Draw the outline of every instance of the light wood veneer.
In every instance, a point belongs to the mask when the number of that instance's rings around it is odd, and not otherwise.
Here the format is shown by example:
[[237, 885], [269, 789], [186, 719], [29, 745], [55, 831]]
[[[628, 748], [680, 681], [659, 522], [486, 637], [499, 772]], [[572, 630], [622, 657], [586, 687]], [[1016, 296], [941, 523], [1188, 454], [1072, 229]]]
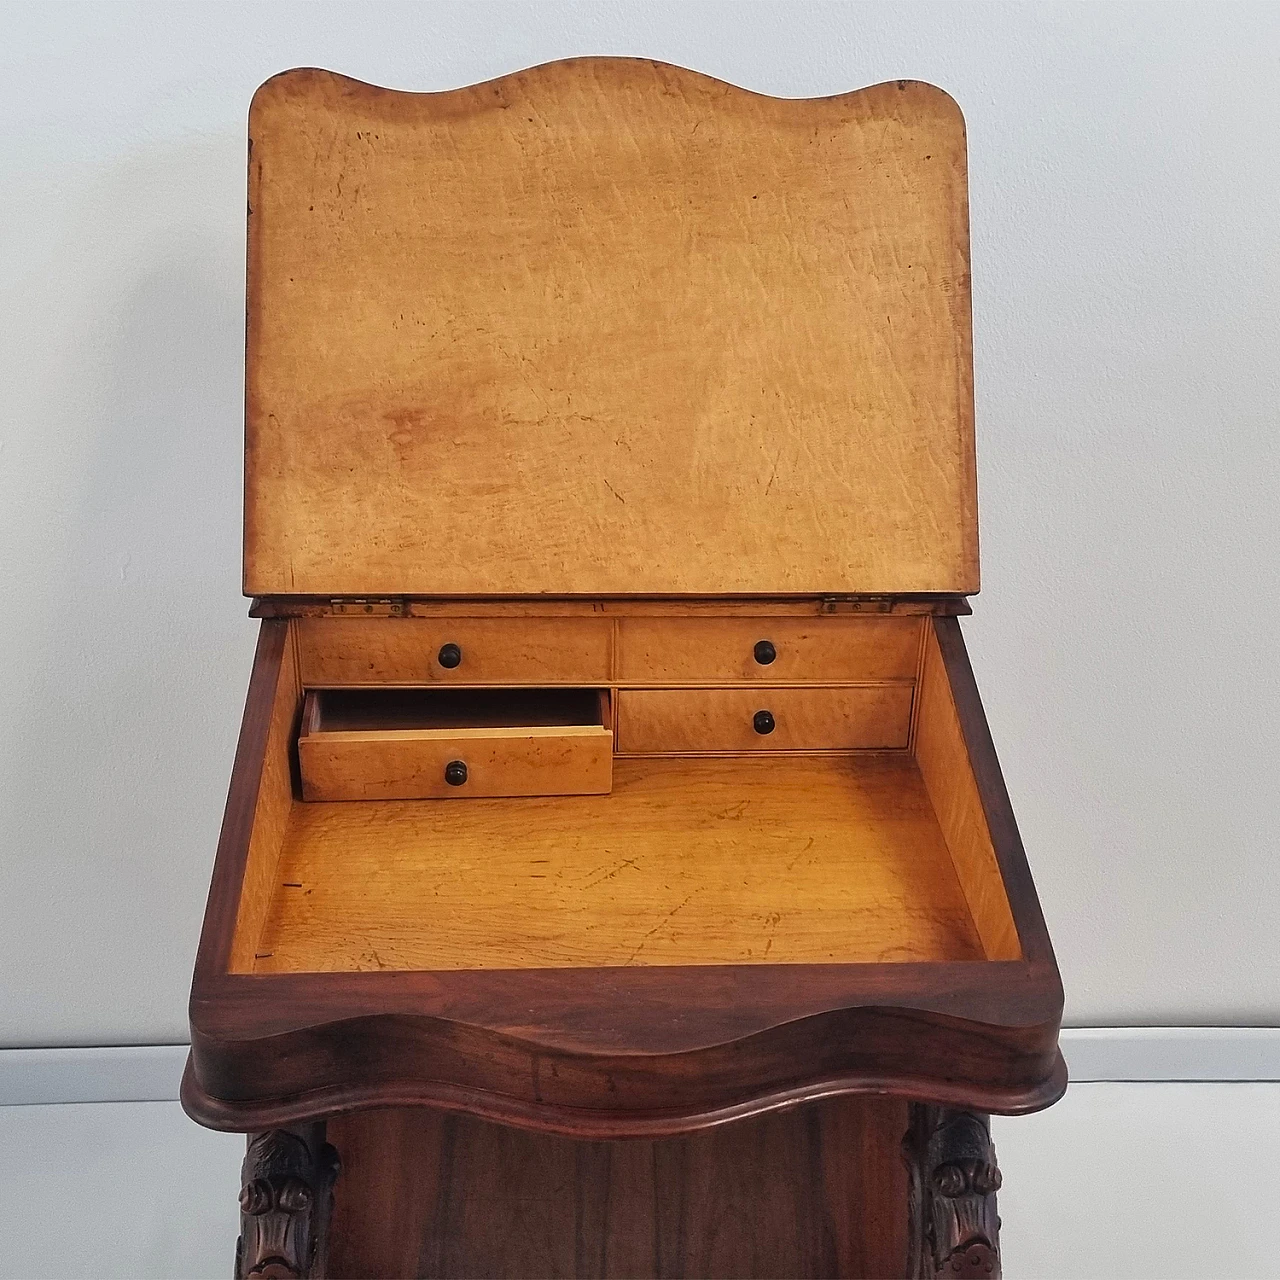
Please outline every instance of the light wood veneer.
[[[439, 684], [462, 686], [492, 684], [542, 686], [607, 684], [610, 676], [611, 623], [603, 618], [480, 618], [463, 616], [437, 619], [388, 619], [348, 618], [300, 619], [296, 625], [302, 682], [309, 686], [418, 685]], [[450, 644], [458, 646], [461, 661], [453, 668], [440, 663], [440, 650]]]
[[777, 963], [852, 963], [982, 959], [982, 948], [921, 778], [910, 757], [903, 755], [833, 758], [616, 761], [612, 794], [444, 804], [432, 801], [294, 805], [253, 966], [256, 972]]
[[[705, 752], [710, 751], [757, 752], [885, 749], [907, 747], [914, 684], [905, 682], [833, 689], [823, 687], [627, 690], [618, 693], [618, 748], [621, 753]], [[762, 733], [754, 725], [756, 713], [766, 713], [773, 727]]]
[[965, 131], [957, 106], [935, 87], [903, 80], [825, 99], [772, 99], [644, 60], [561, 62], [447, 93], [397, 93], [311, 69], [268, 80], [251, 105], [245, 585], [250, 594], [725, 594], [971, 592], [978, 588]]
[[[767, 617], [630, 617], [620, 619], [617, 636], [616, 668], [618, 683], [685, 684], [756, 681], [769, 684], [799, 681], [823, 683], [914, 679], [918, 664], [921, 630], [919, 617], [822, 617], [803, 619]], [[753, 649], [761, 640], [771, 645], [776, 656], [766, 664], [757, 660]]]

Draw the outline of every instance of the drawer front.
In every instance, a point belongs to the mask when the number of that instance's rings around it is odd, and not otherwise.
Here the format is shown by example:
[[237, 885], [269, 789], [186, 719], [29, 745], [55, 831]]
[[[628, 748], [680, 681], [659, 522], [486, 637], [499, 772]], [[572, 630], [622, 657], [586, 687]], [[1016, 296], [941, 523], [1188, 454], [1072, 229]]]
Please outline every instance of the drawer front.
[[610, 622], [604, 618], [398, 619], [356, 619], [300, 619], [297, 625], [302, 684], [309, 686], [353, 686], [365, 684], [457, 684], [600, 685], [609, 683]]
[[777, 618], [625, 618], [619, 628], [619, 679], [628, 682], [670, 682], [759, 681], [763, 683], [869, 681], [915, 678], [923, 629], [921, 617], [853, 617]]
[[618, 695], [618, 751], [640, 754], [670, 752], [895, 749], [907, 746], [913, 687], [905, 684], [847, 688], [798, 688], [622, 690]]
[[613, 739], [609, 728], [585, 725], [523, 728], [321, 733], [299, 739], [299, 757], [304, 799], [311, 801], [374, 800], [600, 794], [611, 789]]

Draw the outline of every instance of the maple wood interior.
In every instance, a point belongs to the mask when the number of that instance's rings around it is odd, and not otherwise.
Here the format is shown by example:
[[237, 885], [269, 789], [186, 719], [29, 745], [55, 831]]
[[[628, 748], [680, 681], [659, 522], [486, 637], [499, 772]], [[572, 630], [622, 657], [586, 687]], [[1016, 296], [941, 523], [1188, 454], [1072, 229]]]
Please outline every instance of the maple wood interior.
[[[302, 802], [294, 753], [303, 712], [305, 656], [291, 643], [281, 671], [230, 966], [233, 973], [780, 963], [873, 963], [1018, 959], [1021, 950], [931, 618], [898, 619], [913, 629], [918, 656], [908, 685], [910, 720], [905, 746], [894, 750], [789, 751], [614, 757], [612, 793], [492, 799]], [[310, 724], [353, 733], [424, 724], [601, 723], [599, 690], [363, 688], [307, 699]], [[868, 688], [902, 688], [899, 672], [864, 682]]]
[[[777, 100], [647, 61], [615, 60], [604, 66], [561, 62], [442, 94], [395, 93], [310, 68], [273, 78], [256, 93], [251, 111], [246, 373], [245, 589], [252, 594], [542, 596], [973, 592], [978, 585], [964, 120], [941, 90], [904, 80], [817, 100]], [[460, 554], [440, 554], [445, 530]]]
[[602, 725], [601, 691], [581, 689], [430, 689], [368, 688], [310, 690], [303, 724], [308, 732], [335, 733], [426, 730], [474, 727]]

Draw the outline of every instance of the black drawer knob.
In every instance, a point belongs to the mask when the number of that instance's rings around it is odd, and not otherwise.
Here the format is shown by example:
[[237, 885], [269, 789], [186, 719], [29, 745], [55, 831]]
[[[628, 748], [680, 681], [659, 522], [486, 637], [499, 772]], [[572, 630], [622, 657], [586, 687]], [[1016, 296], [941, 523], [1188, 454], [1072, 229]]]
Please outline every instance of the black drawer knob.
[[445, 765], [444, 777], [447, 784], [451, 786], [461, 786], [467, 781], [468, 771], [466, 763], [461, 760], [452, 760]]
[[775, 728], [775, 718], [769, 710], [760, 710], [755, 713], [753, 719], [753, 728], [757, 734], [766, 735], [773, 732]]
[[767, 640], [761, 640], [755, 643], [753, 652], [755, 660], [759, 665], [768, 665], [774, 662], [777, 656], [776, 648], [772, 642]]
[[456, 643], [445, 643], [438, 652], [438, 662], [443, 668], [452, 669], [458, 667], [462, 660], [462, 651]]

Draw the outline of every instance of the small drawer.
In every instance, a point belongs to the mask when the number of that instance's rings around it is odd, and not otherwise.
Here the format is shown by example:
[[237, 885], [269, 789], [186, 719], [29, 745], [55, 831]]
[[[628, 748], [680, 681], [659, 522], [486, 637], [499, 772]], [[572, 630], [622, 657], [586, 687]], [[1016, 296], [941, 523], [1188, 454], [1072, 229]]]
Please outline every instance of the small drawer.
[[763, 683], [873, 681], [915, 678], [920, 652], [923, 619], [918, 616], [886, 617], [800, 617], [755, 617], [625, 618], [619, 628], [619, 680], [630, 683], [696, 683], [749, 680]]
[[446, 684], [603, 685], [609, 682], [610, 622], [605, 618], [418, 618], [398, 619], [322, 618], [301, 619], [296, 623], [302, 684], [333, 687], [386, 684]]
[[607, 693], [593, 690], [382, 690], [312, 690], [307, 692], [298, 746], [303, 798], [309, 801], [371, 800], [597, 794], [611, 790], [613, 740]]
[[793, 688], [624, 690], [618, 694], [618, 748], [621, 753], [642, 754], [673, 752], [899, 749], [907, 746], [913, 686], [904, 684], [847, 688]]

